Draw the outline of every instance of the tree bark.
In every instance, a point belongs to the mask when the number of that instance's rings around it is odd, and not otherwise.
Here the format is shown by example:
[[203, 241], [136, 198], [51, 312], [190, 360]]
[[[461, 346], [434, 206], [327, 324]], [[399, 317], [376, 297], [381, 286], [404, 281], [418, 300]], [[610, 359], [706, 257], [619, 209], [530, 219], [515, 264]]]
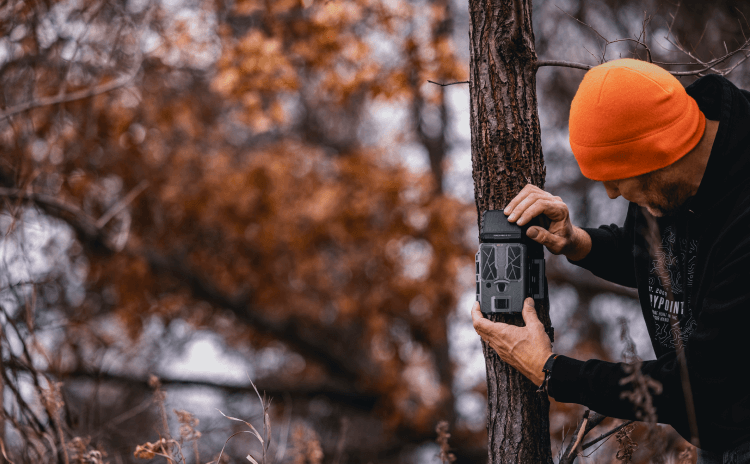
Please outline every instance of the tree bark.
[[[471, 142], [475, 198], [479, 221], [484, 210], [502, 209], [528, 182], [543, 188], [545, 173], [542, 154], [535, 85], [535, 53], [530, 0], [470, 0], [470, 72]], [[549, 430], [549, 401], [546, 395], [536, 393], [536, 386], [500, 359], [490, 347], [483, 342], [483, 349], [486, 361], [488, 393], [488, 463], [552, 463]], [[549, 301], [547, 297], [536, 307], [541, 321], [549, 328]], [[492, 320], [523, 326], [521, 315], [491, 315]]]

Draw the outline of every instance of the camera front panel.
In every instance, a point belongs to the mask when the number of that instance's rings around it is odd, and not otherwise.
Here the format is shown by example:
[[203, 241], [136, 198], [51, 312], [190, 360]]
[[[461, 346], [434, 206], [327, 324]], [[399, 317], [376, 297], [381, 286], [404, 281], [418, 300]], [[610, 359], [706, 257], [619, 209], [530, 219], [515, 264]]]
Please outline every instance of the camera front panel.
[[482, 243], [475, 257], [476, 271], [476, 299], [480, 302], [481, 312], [486, 313], [513, 313], [522, 312], [523, 302], [527, 294], [528, 284], [528, 269], [526, 245], [519, 243]]

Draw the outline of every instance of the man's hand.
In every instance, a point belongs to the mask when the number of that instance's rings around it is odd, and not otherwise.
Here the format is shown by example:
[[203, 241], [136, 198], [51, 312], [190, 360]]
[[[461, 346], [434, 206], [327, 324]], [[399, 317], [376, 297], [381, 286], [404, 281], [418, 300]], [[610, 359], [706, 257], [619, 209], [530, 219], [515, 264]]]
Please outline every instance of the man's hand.
[[508, 221], [523, 226], [536, 216], [545, 215], [551, 222], [547, 229], [537, 226], [528, 227], [527, 236], [537, 242], [543, 245], [553, 254], [562, 254], [574, 261], [582, 260], [589, 252], [591, 248], [591, 238], [586, 232], [571, 223], [567, 206], [560, 197], [554, 196], [531, 184], [527, 184], [515, 198], [504, 208], [504, 213], [509, 216]]
[[515, 368], [539, 387], [543, 382], [544, 378], [543, 366], [552, 353], [550, 340], [534, 308], [534, 300], [528, 297], [524, 302], [522, 314], [526, 327], [519, 327], [502, 323], [493, 322], [485, 318], [481, 312], [479, 302], [475, 302], [472, 311], [473, 324], [476, 331], [497, 353], [501, 359]]

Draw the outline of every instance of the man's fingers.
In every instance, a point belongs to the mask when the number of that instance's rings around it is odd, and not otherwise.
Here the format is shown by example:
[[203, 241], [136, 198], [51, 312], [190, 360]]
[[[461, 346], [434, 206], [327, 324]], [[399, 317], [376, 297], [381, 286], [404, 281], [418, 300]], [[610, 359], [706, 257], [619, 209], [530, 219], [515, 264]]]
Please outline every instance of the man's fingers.
[[520, 207], [511, 215], [517, 217], [516, 223], [520, 226], [524, 225], [534, 218], [542, 214], [546, 215], [551, 221], [560, 221], [565, 219], [565, 212], [562, 206], [563, 204], [553, 199], [555, 198], [550, 196], [548, 197], [538, 197], [526, 208], [522, 209]]
[[543, 192], [542, 190], [535, 186], [531, 184], [527, 184], [519, 193], [518, 195], [511, 200], [504, 210], [504, 213], [507, 215], [511, 214], [516, 207], [527, 197], [533, 193], [539, 192]]
[[518, 221], [532, 207], [540, 202], [545, 200], [550, 196], [547, 192], [541, 191], [534, 191], [525, 196], [523, 200], [514, 207], [513, 211], [509, 214], [508, 220], [512, 222]]

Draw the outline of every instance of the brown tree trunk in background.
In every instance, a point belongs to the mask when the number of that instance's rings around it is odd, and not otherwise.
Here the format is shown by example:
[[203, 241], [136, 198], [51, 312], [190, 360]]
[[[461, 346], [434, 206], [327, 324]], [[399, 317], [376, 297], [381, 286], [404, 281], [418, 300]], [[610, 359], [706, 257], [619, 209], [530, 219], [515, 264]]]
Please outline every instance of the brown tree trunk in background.
[[[5, 440], [5, 424], [4, 419], [5, 415], [4, 406], [4, 386], [3, 379], [4, 378], [0, 377], [0, 442], [4, 448]], [[5, 369], [3, 363], [2, 340], [2, 335], [0, 335], [0, 369]], [[2, 453], [0, 453], [0, 464], [4, 464], [5, 460]]]
[[[489, 209], [502, 209], [529, 182], [543, 188], [545, 173], [543, 162], [535, 85], [535, 53], [530, 0], [470, 0], [470, 50], [471, 145], [476, 204], [480, 221], [482, 212]], [[491, 348], [483, 343], [487, 372], [488, 398], [488, 443], [489, 463], [552, 463], [549, 430], [549, 401], [546, 395], [536, 394], [536, 386], [501, 360]], [[537, 309], [540, 319], [549, 328], [549, 302], [547, 298]], [[506, 316], [492, 315], [494, 320], [523, 326], [521, 315]]]

